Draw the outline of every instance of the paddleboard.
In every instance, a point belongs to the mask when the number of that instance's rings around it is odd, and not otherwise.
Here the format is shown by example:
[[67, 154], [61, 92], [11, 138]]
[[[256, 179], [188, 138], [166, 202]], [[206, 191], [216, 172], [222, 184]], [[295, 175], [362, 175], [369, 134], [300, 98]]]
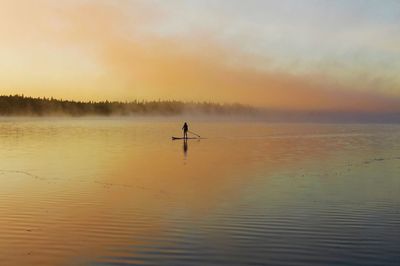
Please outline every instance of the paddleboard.
[[[186, 139], [182, 137], [172, 137], [172, 140], [183, 140]], [[190, 138], [186, 138], [187, 139], [200, 139], [202, 138], [198, 138], [188, 137]]]

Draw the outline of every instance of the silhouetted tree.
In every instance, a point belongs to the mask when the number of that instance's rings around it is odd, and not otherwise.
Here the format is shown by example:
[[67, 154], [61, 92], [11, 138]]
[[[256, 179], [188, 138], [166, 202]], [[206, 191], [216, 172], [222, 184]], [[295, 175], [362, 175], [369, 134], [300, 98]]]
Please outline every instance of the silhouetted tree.
[[10, 95], [6, 96], [0, 96], [0, 116], [33, 116], [56, 115], [68, 115], [72, 116], [95, 115], [101, 115], [105, 116], [114, 115], [131, 115], [140, 114], [169, 115], [175, 115], [194, 112], [208, 114], [248, 114], [256, 112], [258, 110], [252, 107], [238, 104], [222, 104], [206, 102], [197, 102], [165, 101], [160, 100], [154, 101], [141, 101], [135, 100], [130, 102], [104, 101], [99, 102], [87, 101], [89, 102], [60, 100], [52, 98], [37, 98], [27, 97], [23, 95]]

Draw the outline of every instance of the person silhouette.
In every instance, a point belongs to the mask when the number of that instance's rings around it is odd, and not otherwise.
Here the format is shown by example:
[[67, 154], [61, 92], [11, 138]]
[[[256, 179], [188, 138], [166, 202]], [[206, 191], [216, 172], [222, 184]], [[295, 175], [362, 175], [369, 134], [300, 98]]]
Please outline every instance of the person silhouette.
[[188, 137], [187, 132], [188, 134], [189, 129], [188, 124], [185, 122], [182, 128], [184, 137], [184, 139], [187, 139]]

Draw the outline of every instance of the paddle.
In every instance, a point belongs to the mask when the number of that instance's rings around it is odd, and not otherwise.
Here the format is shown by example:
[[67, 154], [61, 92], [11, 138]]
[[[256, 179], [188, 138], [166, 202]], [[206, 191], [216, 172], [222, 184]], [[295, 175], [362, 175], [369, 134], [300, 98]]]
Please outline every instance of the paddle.
[[195, 135], [200, 138], [201, 138], [201, 136], [191, 131], [188, 131], [192, 134]]

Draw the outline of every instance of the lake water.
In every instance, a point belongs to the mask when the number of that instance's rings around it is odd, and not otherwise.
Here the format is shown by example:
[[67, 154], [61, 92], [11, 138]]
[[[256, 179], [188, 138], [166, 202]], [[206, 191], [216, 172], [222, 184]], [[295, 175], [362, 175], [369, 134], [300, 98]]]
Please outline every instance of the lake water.
[[0, 265], [52, 265], [272, 265], [400, 265], [400, 125], [274, 124], [250, 122], [191, 122], [192, 129], [208, 139], [172, 142], [171, 136], [180, 134], [181, 121], [150, 119], [11, 119], [0, 119]]

